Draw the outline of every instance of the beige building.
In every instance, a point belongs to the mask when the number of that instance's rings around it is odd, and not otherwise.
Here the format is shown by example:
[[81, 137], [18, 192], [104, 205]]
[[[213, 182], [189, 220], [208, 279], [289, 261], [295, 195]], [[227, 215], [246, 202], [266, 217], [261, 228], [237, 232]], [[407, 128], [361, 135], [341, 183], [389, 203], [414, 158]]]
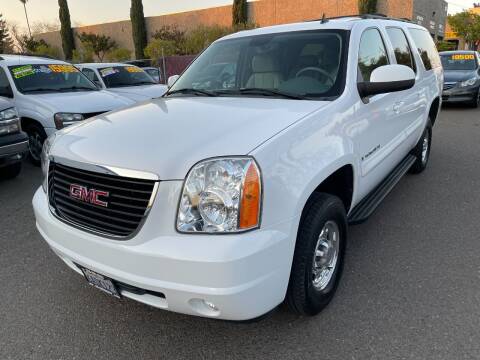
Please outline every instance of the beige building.
[[[318, 19], [324, 15], [328, 17], [356, 14], [358, 13], [358, 0], [258, 0], [249, 2], [249, 15], [250, 21], [260, 26], [264, 26]], [[411, 19], [429, 28], [433, 36], [443, 37], [444, 27], [447, 8], [445, 0], [378, 0], [377, 11], [381, 13], [394, 17]], [[224, 26], [230, 26], [232, 21], [232, 6], [223, 6], [200, 10], [150, 17], [146, 17], [146, 25], [149, 38], [158, 29], [165, 25], [175, 25], [187, 31], [201, 24], [210, 25], [216, 24]], [[133, 50], [132, 30], [130, 20], [73, 28], [76, 34], [83, 32], [101, 34], [109, 36], [121, 47]], [[61, 49], [61, 40], [59, 32], [51, 32], [38, 35], [50, 45]], [[77, 48], [80, 44], [76, 36]]]

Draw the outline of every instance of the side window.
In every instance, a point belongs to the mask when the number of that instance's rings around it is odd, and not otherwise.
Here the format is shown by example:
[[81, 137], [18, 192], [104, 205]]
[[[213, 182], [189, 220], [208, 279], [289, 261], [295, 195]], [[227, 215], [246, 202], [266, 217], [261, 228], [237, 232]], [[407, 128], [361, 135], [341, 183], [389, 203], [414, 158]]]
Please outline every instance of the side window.
[[10, 88], [10, 84], [5, 72], [3, 69], [3, 68], [0, 67], [0, 88]]
[[87, 68], [83, 68], [85, 69], [82, 69], [83, 74], [91, 81], [94, 82], [98, 82], [98, 78], [93, 70]]
[[384, 65], [388, 65], [389, 61], [386, 49], [381, 35], [378, 29], [367, 29], [362, 35], [360, 42], [359, 51], [358, 68], [359, 66], [359, 81], [370, 81], [371, 72], [377, 68]]
[[426, 70], [428, 71], [434, 68], [441, 67], [441, 61], [437, 50], [432, 38], [429, 33], [425, 30], [417, 29], [408, 29], [414, 41]]
[[389, 27], [387, 30], [388, 36], [391, 42], [394, 49], [395, 56], [397, 64], [404, 65], [410, 67], [414, 71], [416, 71], [415, 63], [413, 57], [410, 46], [407, 39], [405, 34], [402, 29], [393, 27]]

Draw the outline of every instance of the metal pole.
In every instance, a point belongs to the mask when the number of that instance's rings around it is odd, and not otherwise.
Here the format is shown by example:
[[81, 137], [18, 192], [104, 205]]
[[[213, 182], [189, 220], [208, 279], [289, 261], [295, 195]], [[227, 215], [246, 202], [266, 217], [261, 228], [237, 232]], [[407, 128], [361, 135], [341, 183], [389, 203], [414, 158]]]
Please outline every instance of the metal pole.
[[25, 14], [28, 28], [29, 32], [30, 38], [32, 37], [31, 31], [29, 23], [28, 14], [27, 16], [26, 2], [23, 2]]
[[166, 65], [164, 53], [164, 49], [162, 46], [162, 55], [163, 71], [163, 80], [166, 85], [168, 82], [166, 71]]

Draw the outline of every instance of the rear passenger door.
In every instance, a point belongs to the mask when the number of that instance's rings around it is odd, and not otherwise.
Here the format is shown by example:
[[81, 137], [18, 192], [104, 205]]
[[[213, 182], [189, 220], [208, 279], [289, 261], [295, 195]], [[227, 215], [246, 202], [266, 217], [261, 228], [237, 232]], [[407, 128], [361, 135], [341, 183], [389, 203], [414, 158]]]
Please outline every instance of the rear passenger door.
[[393, 59], [397, 64], [410, 67], [416, 74], [416, 79], [414, 87], [410, 89], [391, 94], [394, 102], [393, 107], [392, 121], [400, 124], [406, 136], [406, 140], [403, 145], [403, 152], [409, 152], [413, 142], [412, 135], [418, 133], [418, 129], [423, 128], [426, 108], [426, 97], [422, 89], [422, 85], [419, 81], [419, 76], [417, 66], [413, 55], [412, 48], [403, 29], [399, 27], [386, 27], [387, 37], [393, 51]]

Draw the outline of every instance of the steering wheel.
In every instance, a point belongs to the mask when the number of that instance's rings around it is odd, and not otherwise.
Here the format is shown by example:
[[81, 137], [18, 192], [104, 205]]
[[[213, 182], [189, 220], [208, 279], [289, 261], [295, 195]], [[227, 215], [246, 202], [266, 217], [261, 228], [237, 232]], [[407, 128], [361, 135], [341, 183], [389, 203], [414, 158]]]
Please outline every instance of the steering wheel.
[[331, 74], [324, 70], [320, 68], [316, 67], [306, 67], [297, 72], [296, 76], [294, 77], [298, 78], [302, 73], [309, 71], [314, 71], [319, 73], [324, 76], [330, 81], [330, 85], [332, 85], [335, 83], [335, 79]]

